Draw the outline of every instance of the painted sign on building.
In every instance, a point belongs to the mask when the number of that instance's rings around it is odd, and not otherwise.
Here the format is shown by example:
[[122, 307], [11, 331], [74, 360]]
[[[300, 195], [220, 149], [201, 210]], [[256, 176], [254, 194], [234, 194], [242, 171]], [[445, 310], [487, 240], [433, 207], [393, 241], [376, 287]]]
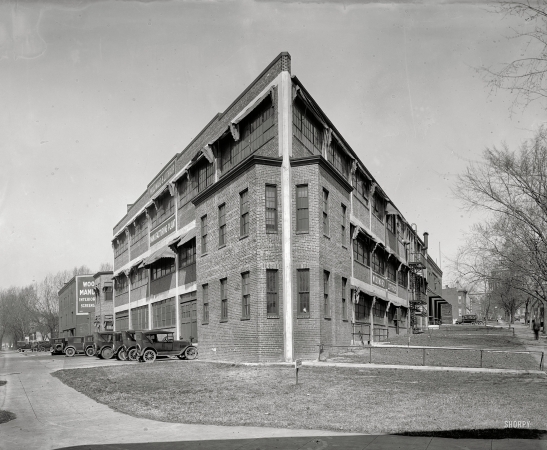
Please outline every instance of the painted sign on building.
[[176, 225], [175, 216], [173, 215], [161, 224], [152, 230], [150, 234], [150, 246], [154, 245], [154, 244], [175, 231]]
[[94, 312], [95, 308], [95, 293], [94, 289], [95, 285], [93, 276], [76, 276], [76, 314], [81, 315], [87, 314], [90, 312]]
[[148, 190], [150, 196], [157, 192], [167, 181], [170, 178], [174, 175], [175, 171], [175, 163], [174, 161], [168, 165], [152, 182], [149, 186]]
[[386, 280], [383, 278], [373, 273], [372, 276], [372, 284], [376, 285], [385, 289], [386, 287]]

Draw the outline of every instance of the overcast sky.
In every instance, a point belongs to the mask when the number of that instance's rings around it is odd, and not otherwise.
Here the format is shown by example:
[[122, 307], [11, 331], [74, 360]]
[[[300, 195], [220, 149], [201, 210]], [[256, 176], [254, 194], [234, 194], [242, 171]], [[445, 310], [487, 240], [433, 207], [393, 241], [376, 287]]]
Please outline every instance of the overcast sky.
[[520, 55], [522, 42], [506, 39], [514, 23], [477, 4], [407, 5], [229, 1], [225, 2], [160, 1], [156, 2], [28, 2], [0, 3], [0, 288], [39, 281], [45, 274], [86, 264], [96, 271], [103, 262], [113, 261], [112, 228], [125, 214], [126, 204], [134, 202], [165, 163], [188, 144], [217, 112], [222, 112], [282, 50], [292, 55], [292, 69], [410, 223], [417, 223], [419, 233], [430, 232], [430, 254], [438, 263], [441, 242], [443, 269], [462, 243], [462, 235], [476, 219], [464, 212], [451, 193], [455, 178], [471, 161], [480, 159], [483, 148], [505, 142], [514, 147], [546, 120], [540, 105], [510, 115], [511, 95], [503, 92], [492, 95], [474, 67], [513, 60]]

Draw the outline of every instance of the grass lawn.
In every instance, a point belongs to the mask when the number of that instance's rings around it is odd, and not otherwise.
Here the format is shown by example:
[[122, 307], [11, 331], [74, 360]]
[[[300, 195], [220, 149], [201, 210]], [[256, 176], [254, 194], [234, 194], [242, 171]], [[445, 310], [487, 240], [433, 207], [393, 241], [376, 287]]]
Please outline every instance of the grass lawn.
[[547, 378], [542, 375], [475, 374], [467, 373], [320, 367], [304, 367], [300, 370], [298, 387], [294, 383], [294, 369], [280, 366], [258, 367], [190, 361], [158, 361], [153, 364], [114, 366], [86, 369], [62, 370], [53, 374], [63, 382], [86, 395], [119, 411], [135, 416], [170, 422], [224, 425], [243, 425], [331, 430], [374, 434], [469, 429], [503, 429], [506, 420], [528, 420], [532, 429], [547, 429], [544, 407], [547, 400]]
[[[12, 413], [8, 411], [2, 410], [0, 410], [0, 424], [5, 423], [16, 418], [15, 414]], [[4, 380], [0, 380], [0, 387], [5, 385], [8, 382]]]
[[[411, 335], [410, 346], [443, 347], [461, 347], [483, 349], [493, 349], [519, 351], [525, 349], [518, 339], [510, 335], [505, 336], [483, 335], [443, 334], [432, 332], [430, 336], [428, 333]], [[480, 351], [472, 351], [436, 349], [427, 349], [425, 365], [452, 367], [480, 367]], [[378, 346], [372, 349], [372, 363], [380, 364], [423, 365], [423, 349], [403, 349]], [[539, 370], [539, 364], [530, 354], [508, 354], [483, 352], [482, 368], [528, 369]], [[328, 348], [320, 359], [335, 362], [343, 362], [366, 363], [370, 362], [369, 348], [363, 349]], [[389, 343], [395, 345], [408, 345], [408, 336], [396, 336], [390, 339]]]

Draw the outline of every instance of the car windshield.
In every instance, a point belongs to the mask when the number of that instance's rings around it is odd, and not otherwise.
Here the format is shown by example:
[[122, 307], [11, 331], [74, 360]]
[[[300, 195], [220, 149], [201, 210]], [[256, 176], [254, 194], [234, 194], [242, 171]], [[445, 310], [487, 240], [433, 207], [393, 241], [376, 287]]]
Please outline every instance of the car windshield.
[[100, 336], [102, 340], [109, 342], [113, 341], [112, 340], [112, 335], [110, 334], [101, 334]]

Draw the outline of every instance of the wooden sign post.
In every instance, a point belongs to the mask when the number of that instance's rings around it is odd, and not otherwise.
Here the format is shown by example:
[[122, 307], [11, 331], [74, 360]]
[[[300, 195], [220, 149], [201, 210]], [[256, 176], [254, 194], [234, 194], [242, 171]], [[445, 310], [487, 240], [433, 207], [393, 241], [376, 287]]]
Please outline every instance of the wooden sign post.
[[296, 385], [298, 385], [298, 373], [299, 369], [302, 365], [302, 360], [300, 359], [296, 359], [295, 362], [295, 371], [296, 381]]

